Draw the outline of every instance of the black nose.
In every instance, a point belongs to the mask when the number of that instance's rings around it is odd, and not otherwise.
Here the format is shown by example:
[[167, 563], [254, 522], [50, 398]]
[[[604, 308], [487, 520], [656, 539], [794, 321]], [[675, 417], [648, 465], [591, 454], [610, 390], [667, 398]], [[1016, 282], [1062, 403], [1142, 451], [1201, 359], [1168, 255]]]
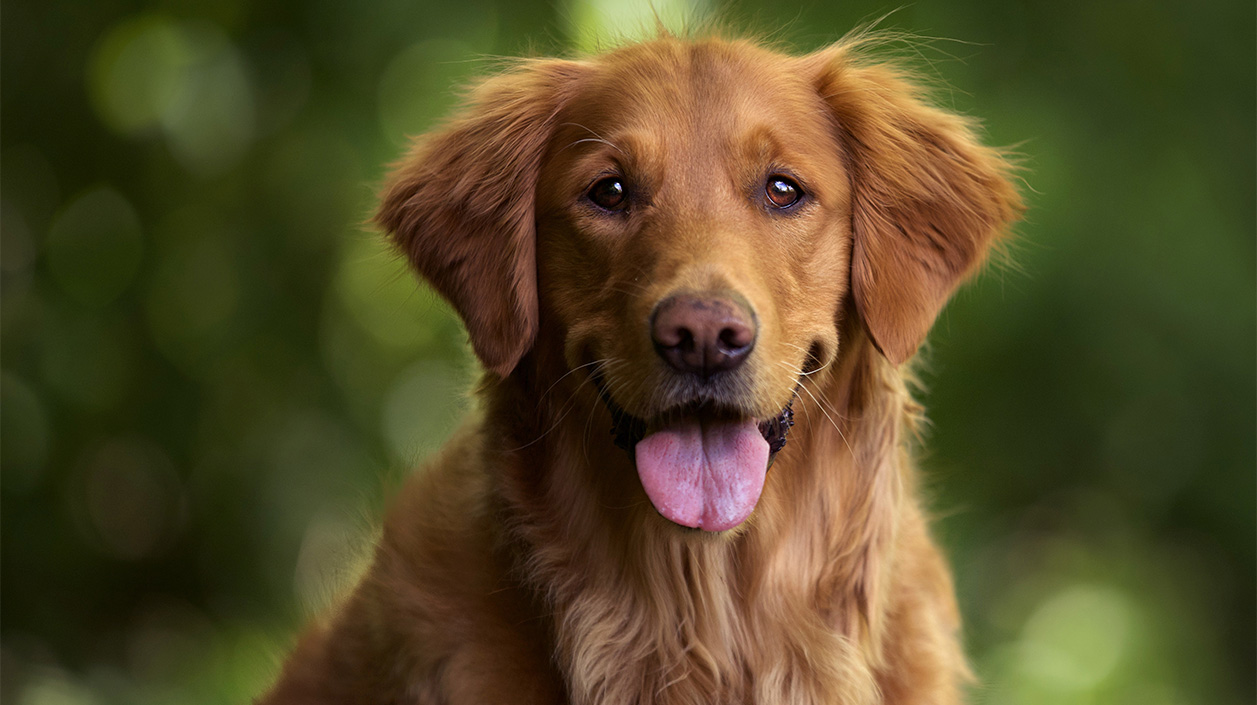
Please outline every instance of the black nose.
[[706, 378], [718, 372], [735, 369], [745, 361], [754, 346], [756, 335], [756, 323], [748, 307], [726, 295], [702, 294], [679, 294], [667, 298], [657, 306], [652, 316], [651, 331], [656, 351], [673, 369]]

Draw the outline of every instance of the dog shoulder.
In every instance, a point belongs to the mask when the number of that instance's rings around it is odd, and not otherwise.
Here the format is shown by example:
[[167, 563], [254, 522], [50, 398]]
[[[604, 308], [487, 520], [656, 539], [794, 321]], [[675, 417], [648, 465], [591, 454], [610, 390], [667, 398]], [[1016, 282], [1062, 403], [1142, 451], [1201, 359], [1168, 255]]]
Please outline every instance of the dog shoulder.
[[311, 629], [301, 640], [277, 686], [261, 703], [355, 702], [360, 693], [391, 694], [408, 702], [473, 703], [500, 702], [561, 703], [561, 687], [545, 653], [541, 618], [523, 591], [513, 583], [493, 521], [490, 476], [479, 423], [470, 419], [435, 457], [409, 478], [390, 509], [369, 571], [329, 624]]

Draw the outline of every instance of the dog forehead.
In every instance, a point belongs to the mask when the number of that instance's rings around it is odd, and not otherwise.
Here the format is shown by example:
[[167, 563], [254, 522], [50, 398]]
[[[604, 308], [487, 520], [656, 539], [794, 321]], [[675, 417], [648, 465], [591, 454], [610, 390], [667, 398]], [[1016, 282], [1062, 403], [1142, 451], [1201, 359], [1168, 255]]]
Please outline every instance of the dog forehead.
[[763, 131], [765, 126], [777, 133], [806, 135], [827, 132], [818, 94], [798, 59], [747, 43], [721, 40], [693, 41], [669, 38], [625, 47], [593, 59], [591, 71], [573, 97], [566, 112], [577, 126], [606, 137], [616, 134], [649, 134], [668, 142], [682, 139], [694, 145], [693, 135], [702, 135], [706, 142], [736, 138], [752, 130]]

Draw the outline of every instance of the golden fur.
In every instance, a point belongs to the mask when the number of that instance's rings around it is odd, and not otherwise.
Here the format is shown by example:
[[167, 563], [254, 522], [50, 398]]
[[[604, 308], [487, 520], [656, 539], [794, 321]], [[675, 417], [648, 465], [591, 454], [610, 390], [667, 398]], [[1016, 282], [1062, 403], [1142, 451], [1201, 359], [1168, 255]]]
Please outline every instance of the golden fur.
[[[305, 635], [264, 703], [954, 704], [967, 675], [949, 570], [929, 537], [906, 444], [917, 412], [900, 368], [914, 353], [952, 290], [973, 270], [1021, 207], [1002, 155], [977, 143], [969, 121], [931, 106], [904, 70], [862, 58], [855, 40], [795, 58], [741, 40], [664, 38], [579, 61], [529, 60], [478, 84], [459, 116], [419, 141], [385, 188], [378, 218], [418, 270], [458, 310], [487, 373], [480, 387], [482, 410], [408, 484], [389, 513], [373, 566], [332, 620]], [[645, 322], [661, 297], [678, 290], [736, 291], [758, 316], [759, 338], [732, 394], [750, 417], [769, 418], [797, 395], [796, 426], [771, 469], [751, 519], [718, 534], [680, 528], [659, 515], [644, 494], [630, 456], [611, 442], [612, 417], [590, 379], [597, 370], [616, 404], [645, 419], [675, 401], [674, 384], [653, 350]], [[632, 209], [610, 217], [582, 199], [592, 181], [611, 171], [630, 175]], [[780, 171], [796, 177], [809, 198], [786, 216], [763, 207], [763, 179]]]

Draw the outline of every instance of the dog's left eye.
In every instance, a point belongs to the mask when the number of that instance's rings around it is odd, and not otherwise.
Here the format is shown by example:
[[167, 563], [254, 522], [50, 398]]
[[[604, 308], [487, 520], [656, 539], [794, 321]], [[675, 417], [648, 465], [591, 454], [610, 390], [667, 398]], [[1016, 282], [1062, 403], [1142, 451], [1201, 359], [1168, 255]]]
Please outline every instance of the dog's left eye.
[[782, 209], [792, 206], [799, 202], [802, 197], [802, 188], [790, 178], [779, 175], [769, 177], [765, 186], [765, 194], [771, 205], [777, 208]]

